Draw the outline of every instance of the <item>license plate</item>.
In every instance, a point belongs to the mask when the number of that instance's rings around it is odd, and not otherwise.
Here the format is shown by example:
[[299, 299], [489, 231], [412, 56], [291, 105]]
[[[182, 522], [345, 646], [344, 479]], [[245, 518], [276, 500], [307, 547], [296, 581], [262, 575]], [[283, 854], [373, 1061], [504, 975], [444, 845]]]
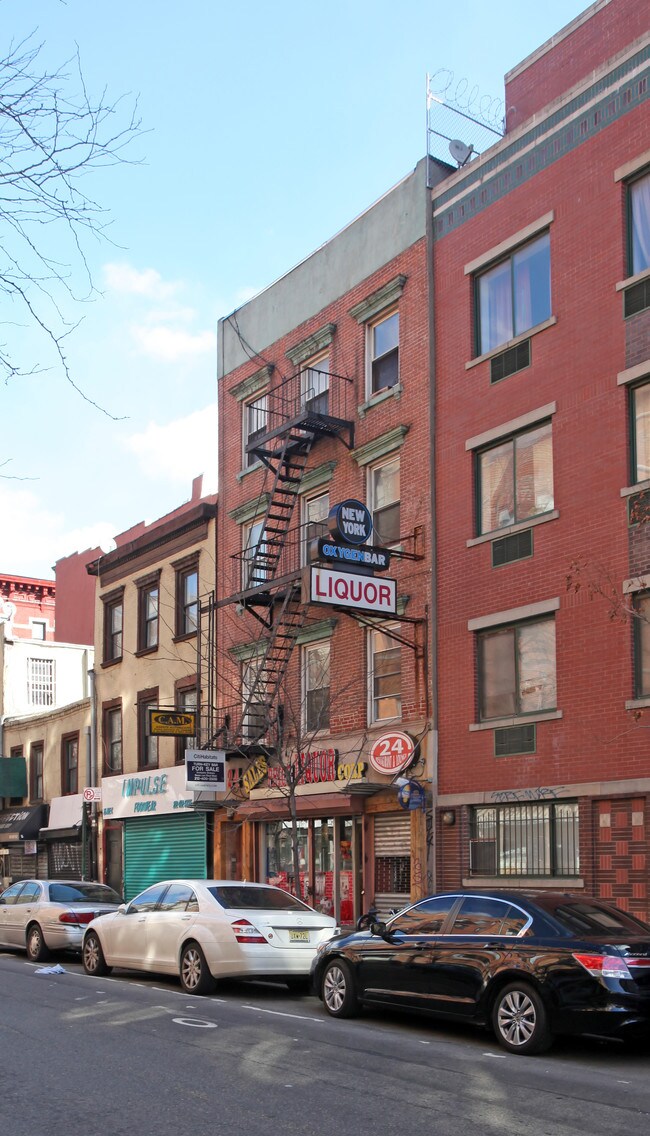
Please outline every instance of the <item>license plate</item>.
[[289, 942], [309, 942], [310, 935], [308, 930], [289, 930]]

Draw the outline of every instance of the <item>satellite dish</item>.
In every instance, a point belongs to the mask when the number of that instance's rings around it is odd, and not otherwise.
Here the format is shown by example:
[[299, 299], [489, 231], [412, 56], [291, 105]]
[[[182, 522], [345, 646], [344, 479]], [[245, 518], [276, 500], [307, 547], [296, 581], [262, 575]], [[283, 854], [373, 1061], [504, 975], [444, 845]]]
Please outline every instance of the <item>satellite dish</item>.
[[455, 139], [449, 142], [449, 150], [452, 156], [460, 167], [464, 166], [473, 152], [473, 146], [469, 146], [460, 140]]

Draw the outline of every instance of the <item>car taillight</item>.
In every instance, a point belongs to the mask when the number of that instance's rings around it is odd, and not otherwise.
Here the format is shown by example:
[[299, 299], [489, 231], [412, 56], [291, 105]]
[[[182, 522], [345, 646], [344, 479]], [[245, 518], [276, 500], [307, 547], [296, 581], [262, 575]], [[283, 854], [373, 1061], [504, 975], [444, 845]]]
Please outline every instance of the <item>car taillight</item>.
[[59, 915], [59, 922], [66, 924], [88, 924], [95, 918], [96, 912], [71, 912], [64, 912]]
[[598, 978], [602, 977], [607, 978], [627, 979], [631, 980], [632, 976], [624, 959], [618, 956], [596, 955], [574, 953], [573, 957], [593, 976]]
[[257, 928], [246, 919], [240, 919], [233, 922], [231, 925], [236, 938], [237, 942], [249, 944], [265, 944], [267, 940], [262, 936]]

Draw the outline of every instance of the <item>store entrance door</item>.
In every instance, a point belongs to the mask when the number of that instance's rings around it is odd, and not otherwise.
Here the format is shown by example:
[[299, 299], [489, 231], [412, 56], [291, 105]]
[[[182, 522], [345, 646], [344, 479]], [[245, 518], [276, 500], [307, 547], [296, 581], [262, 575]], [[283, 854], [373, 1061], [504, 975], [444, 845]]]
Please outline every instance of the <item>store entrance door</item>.
[[[300, 861], [300, 896], [313, 907], [334, 917], [341, 926], [352, 927], [361, 912], [362, 862], [362, 823], [360, 817], [336, 817], [332, 818], [299, 819], [298, 824], [298, 838]], [[294, 871], [290, 821], [284, 820], [265, 824], [264, 846], [265, 881], [293, 892]]]

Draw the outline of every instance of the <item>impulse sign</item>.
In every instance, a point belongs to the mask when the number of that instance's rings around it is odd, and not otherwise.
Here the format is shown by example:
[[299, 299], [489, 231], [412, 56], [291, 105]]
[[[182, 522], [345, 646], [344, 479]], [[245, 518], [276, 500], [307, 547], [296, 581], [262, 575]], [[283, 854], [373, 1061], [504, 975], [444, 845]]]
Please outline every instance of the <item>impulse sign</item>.
[[337, 570], [311, 565], [309, 602], [354, 608], [384, 615], [396, 615], [396, 580], [387, 578], [377, 580], [372, 577], [343, 570]]

